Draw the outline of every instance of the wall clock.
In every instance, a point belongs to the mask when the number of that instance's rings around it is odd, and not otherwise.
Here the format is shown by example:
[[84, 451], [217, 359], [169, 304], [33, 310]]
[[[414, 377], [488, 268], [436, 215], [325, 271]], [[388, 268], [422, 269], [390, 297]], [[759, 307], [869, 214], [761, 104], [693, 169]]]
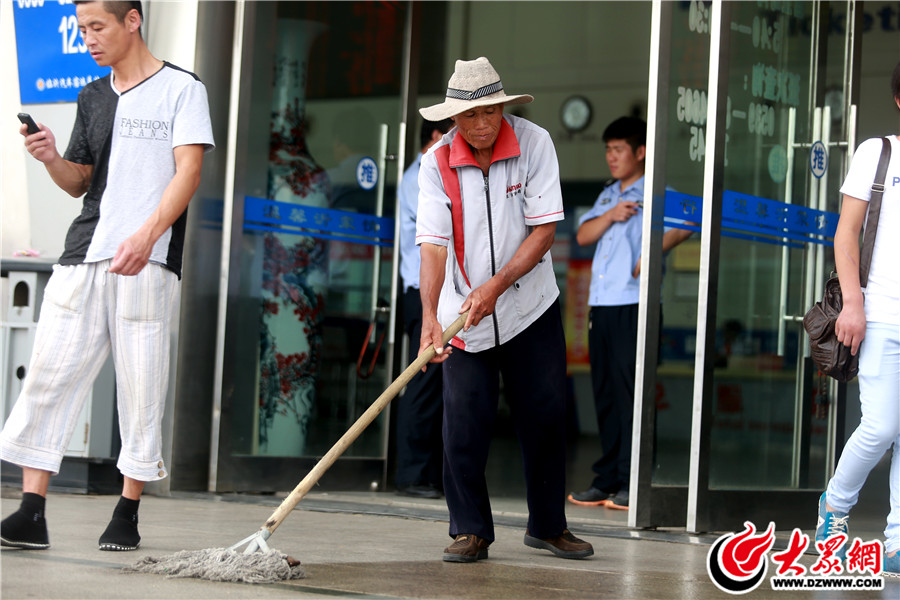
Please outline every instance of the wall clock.
[[560, 113], [562, 122], [566, 129], [570, 132], [577, 132], [582, 131], [587, 128], [591, 121], [592, 115], [592, 108], [590, 103], [585, 97], [576, 95], [570, 97], [563, 102]]

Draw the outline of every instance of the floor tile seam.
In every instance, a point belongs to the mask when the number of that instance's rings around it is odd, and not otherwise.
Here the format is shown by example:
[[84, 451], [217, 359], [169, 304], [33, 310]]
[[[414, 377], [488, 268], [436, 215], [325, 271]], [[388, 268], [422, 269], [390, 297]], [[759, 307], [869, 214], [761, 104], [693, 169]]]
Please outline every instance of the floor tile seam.
[[[569, 520], [568, 527], [574, 535], [591, 535], [597, 537], [639, 541], [652, 541], [693, 545], [711, 545], [719, 537], [711, 534], [705, 535], [687, 534], [641, 530]], [[320, 506], [309, 504], [297, 508], [305, 511], [337, 514], [344, 513], [393, 518], [404, 518], [436, 522], [448, 522], [449, 518], [445, 512], [416, 510], [392, 511], [370, 505], [343, 503], [343, 506], [332, 505]], [[527, 515], [512, 516], [494, 513], [494, 525], [512, 529], [525, 530], [528, 520]]]
[[[711, 546], [721, 537], [722, 533], [693, 533], [644, 529], [635, 529], [614, 525], [609, 525], [569, 519], [568, 527], [572, 534], [622, 540], [645, 541], [700, 546]], [[374, 505], [343, 502], [335, 502], [320, 507], [311, 503], [297, 508], [308, 511], [337, 514], [341, 513], [383, 517], [388, 518], [402, 518], [438, 522], [448, 522], [447, 513], [428, 512], [421, 510], [406, 510], [399, 512], [384, 510], [377, 510]], [[527, 515], [513, 516], [494, 513], [494, 525], [511, 529], [524, 529], [527, 524]], [[776, 539], [774, 550], [783, 550], [787, 548], [788, 539]], [[805, 554], [816, 554], [811, 549]]]
[[[438, 508], [427, 507], [417, 504], [399, 506], [376, 501], [370, 498], [348, 500], [336, 497], [327, 498], [319, 497], [305, 497], [298, 505], [298, 509], [314, 512], [331, 513], [342, 513], [401, 518], [440, 522], [448, 522], [449, 516], [446, 507]], [[577, 535], [590, 535], [609, 538], [656, 541], [694, 545], [711, 545], [720, 536], [713, 534], [697, 534], [637, 529], [601, 523], [587, 519], [573, 519], [569, 516], [568, 525], [570, 530]], [[274, 506], [280, 505], [282, 501], [276, 497], [259, 497], [240, 494], [226, 495], [203, 492], [175, 492], [170, 498], [198, 501], [211, 498], [221, 502]], [[527, 523], [527, 515], [510, 511], [493, 512], [495, 524], [513, 528], [524, 528]]]

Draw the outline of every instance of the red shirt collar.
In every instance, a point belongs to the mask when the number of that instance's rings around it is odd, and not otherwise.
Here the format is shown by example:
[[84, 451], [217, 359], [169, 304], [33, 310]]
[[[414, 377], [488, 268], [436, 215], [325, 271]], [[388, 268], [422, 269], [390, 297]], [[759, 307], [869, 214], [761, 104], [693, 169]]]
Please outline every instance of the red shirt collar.
[[[491, 164], [503, 160], [520, 156], [521, 152], [516, 135], [509, 123], [503, 117], [497, 139], [494, 144], [491, 159]], [[451, 150], [449, 160], [450, 166], [454, 168], [465, 166], [479, 166], [468, 143], [457, 133], [451, 143]]]

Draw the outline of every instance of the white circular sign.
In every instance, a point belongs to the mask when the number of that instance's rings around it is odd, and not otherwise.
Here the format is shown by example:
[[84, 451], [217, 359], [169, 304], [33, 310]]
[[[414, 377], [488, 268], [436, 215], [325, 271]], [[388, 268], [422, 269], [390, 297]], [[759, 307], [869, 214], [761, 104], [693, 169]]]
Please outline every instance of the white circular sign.
[[826, 146], [820, 141], [816, 141], [810, 149], [809, 162], [810, 169], [813, 175], [817, 178], [821, 178], [827, 170], [828, 164], [828, 156]]
[[374, 188], [378, 180], [378, 166], [372, 158], [368, 157], [364, 157], [358, 162], [356, 169], [356, 178], [359, 186], [365, 190], [370, 190]]

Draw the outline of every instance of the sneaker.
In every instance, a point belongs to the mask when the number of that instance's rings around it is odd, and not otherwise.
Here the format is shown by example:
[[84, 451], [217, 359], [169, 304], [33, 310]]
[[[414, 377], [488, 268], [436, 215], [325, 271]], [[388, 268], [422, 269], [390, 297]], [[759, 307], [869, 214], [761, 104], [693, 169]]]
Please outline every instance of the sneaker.
[[443, 561], [448, 562], [452, 562], [469, 563], [488, 558], [488, 547], [491, 543], [484, 539], [471, 534], [461, 534], [456, 536], [455, 541], [448, 547], [444, 549]]
[[593, 555], [594, 552], [591, 544], [576, 537], [567, 529], [558, 536], [546, 539], [541, 539], [533, 537], [526, 531], [524, 538], [524, 544], [529, 547], [549, 550], [555, 555], [561, 558], [572, 559], [580, 559]]
[[114, 511], [114, 515], [106, 529], [99, 539], [99, 549], [105, 551], [130, 551], [137, 550], [141, 540], [137, 527], [137, 515], [134, 515], [133, 521], [118, 515]]
[[606, 507], [609, 508], [619, 510], [628, 510], [629, 506], [629, 490], [620, 490], [606, 503]]
[[614, 495], [596, 488], [592, 487], [582, 492], [577, 492], [571, 493], [567, 496], [567, 500], [573, 504], [585, 506], [605, 506]]
[[32, 518], [21, 509], [1, 521], [0, 525], [0, 546], [37, 550], [50, 548], [46, 519], [35, 514]]
[[886, 577], [900, 578], [900, 551], [889, 557], [886, 552], [883, 558], [883, 564], [882, 575]]
[[[835, 535], [842, 534], [846, 535], [849, 541], [848, 526], [849, 514], [835, 511], [828, 511], [826, 505], [826, 494], [824, 491], [820, 498], [818, 508], [818, 516], [815, 539], [816, 542], [824, 542], [829, 538]], [[847, 544], [845, 543], [834, 555], [843, 562], [846, 558], [846, 550]]]

